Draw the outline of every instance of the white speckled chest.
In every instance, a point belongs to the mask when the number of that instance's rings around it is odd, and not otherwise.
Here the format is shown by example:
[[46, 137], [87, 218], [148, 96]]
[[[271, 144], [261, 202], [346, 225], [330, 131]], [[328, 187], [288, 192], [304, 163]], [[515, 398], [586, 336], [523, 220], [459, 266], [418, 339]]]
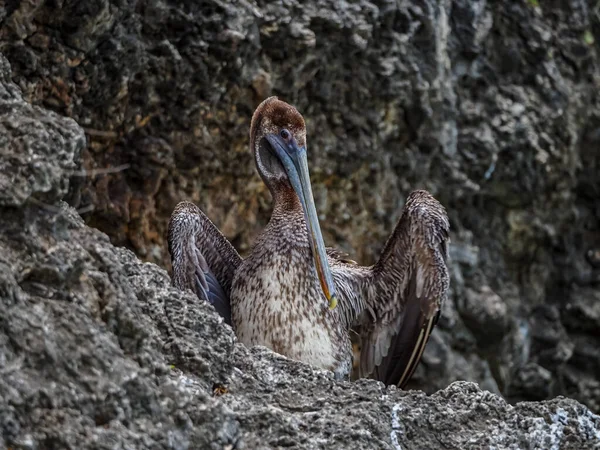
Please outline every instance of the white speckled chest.
[[287, 228], [295, 226], [305, 227], [302, 219], [299, 223], [289, 222], [284, 225], [270, 224], [252, 253], [242, 264], [236, 273], [232, 286], [231, 299], [233, 327], [239, 340], [247, 346], [262, 345], [288, 357], [308, 363], [324, 369], [333, 370], [339, 376], [345, 377], [350, 372], [352, 353], [348, 334], [341, 324], [336, 310], [330, 311], [326, 300], [320, 288], [307, 239], [286, 233]]

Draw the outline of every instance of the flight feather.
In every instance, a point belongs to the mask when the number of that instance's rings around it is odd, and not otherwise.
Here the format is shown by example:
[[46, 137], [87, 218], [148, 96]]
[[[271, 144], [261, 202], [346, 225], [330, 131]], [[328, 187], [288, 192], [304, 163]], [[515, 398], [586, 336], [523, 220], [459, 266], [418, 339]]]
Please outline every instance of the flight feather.
[[347, 327], [358, 324], [361, 338], [360, 376], [375, 378], [387, 384], [405, 385], [417, 366], [430, 335], [439, 317], [441, 305], [446, 297], [449, 284], [449, 278], [446, 266], [449, 224], [445, 209], [427, 191], [414, 191], [409, 196], [400, 218], [377, 263], [369, 268], [341, 260], [334, 253], [330, 253], [333, 276], [338, 290], [340, 313]]
[[233, 278], [235, 273], [242, 260], [236, 250], [199, 208], [190, 202], [180, 202], [172, 214], [168, 229], [168, 242], [173, 268], [173, 284], [181, 290], [190, 289], [201, 299], [210, 302], [229, 325], [231, 323], [231, 314], [230, 295]]

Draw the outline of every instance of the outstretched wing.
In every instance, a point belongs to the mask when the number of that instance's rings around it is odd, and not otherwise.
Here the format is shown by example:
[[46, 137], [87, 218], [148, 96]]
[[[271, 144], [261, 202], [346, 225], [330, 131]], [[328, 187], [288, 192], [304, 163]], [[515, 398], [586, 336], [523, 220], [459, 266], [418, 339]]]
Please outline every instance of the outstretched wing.
[[210, 302], [224, 319], [226, 323], [231, 324], [230, 292], [234, 274], [242, 260], [234, 248], [215, 226], [197, 206], [189, 202], [181, 202], [176, 207], [171, 216], [168, 229], [168, 245], [173, 268], [173, 284], [181, 290], [190, 289], [201, 299]]
[[359, 318], [361, 341], [360, 376], [375, 378], [387, 384], [394, 384], [403, 387], [412, 375], [421, 358], [424, 348], [439, 317], [441, 305], [445, 299], [449, 285], [448, 271], [446, 266], [449, 226], [447, 215], [441, 204], [425, 191], [415, 191], [409, 195], [401, 217], [393, 233], [388, 240], [378, 262], [374, 266], [366, 267], [346, 263], [332, 258], [330, 263], [338, 294], [340, 312], [348, 328]]

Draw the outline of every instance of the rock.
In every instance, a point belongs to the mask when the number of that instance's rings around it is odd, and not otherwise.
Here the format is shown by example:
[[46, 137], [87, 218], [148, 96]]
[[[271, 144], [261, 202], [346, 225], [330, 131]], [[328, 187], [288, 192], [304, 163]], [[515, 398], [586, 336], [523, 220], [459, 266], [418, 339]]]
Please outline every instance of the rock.
[[66, 119], [55, 113], [44, 111], [38, 107], [33, 107], [22, 100], [21, 91], [10, 81], [10, 67], [7, 60], [0, 54], [0, 99], [2, 103], [0, 137], [0, 145], [5, 153], [0, 170], [0, 206], [18, 206], [31, 199], [41, 201], [51, 201], [57, 198], [61, 198], [67, 193], [69, 176], [73, 176], [79, 160], [79, 155], [85, 144], [85, 137], [82, 129], [71, 119]]
[[[482, 342], [498, 340], [507, 332], [509, 323], [507, 315], [507, 307], [504, 301], [488, 286], [483, 286], [477, 291], [468, 287], [464, 297], [464, 304], [460, 304], [460, 313], [467, 326], [479, 333], [478, 337]], [[493, 336], [497, 336], [496, 340]]]
[[585, 287], [573, 286], [573, 295], [570, 302], [564, 305], [564, 321], [566, 327], [576, 330], [581, 330], [591, 334], [595, 334], [600, 338], [600, 291], [595, 286]]
[[545, 367], [556, 370], [558, 367], [571, 359], [575, 346], [561, 321], [561, 315], [557, 308], [545, 305], [541, 305], [532, 312], [531, 321], [531, 339], [533, 348], [532, 350], [538, 361]]
[[600, 268], [600, 249], [589, 249], [586, 253], [586, 257], [588, 261], [593, 267], [597, 269]]
[[546, 398], [550, 396], [554, 390], [553, 381], [550, 371], [535, 363], [529, 363], [524, 366], [518, 368], [514, 377], [509, 395], [514, 398], [517, 398], [525, 393], [531, 395], [532, 391], [538, 393], [540, 399]]
[[[296, 105], [307, 118], [311, 175], [326, 244], [339, 246], [361, 264], [373, 263], [391, 230], [410, 190], [427, 188], [448, 208], [452, 232], [452, 296], [412, 385], [431, 393], [458, 379], [475, 381], [506, 396], [509, 401], [540, 398], [539, 383], [524, 383], [520, 374], [536, 366], [550, 373], [552, 389], [543, 395], [570, 395], [599, 411], [600, 395], [597, 384], [598, 312], [593, 303], [600, 285], [599, 166], [600, 117], [598, 51], [600, 23], [594, 5], [574, 0], [560, 2], [455, 0], [320, 2], [314, 1], [173, 3], [162, 0], [119, 2], [81, 0], [77, 2], [9, 2], [0, 13], [0, 50], [13, 65], [12, 78], [29, 102], [72, 118], [84, 128], [88, 140], [75, 167], [66, 163], [81, 138], [71, 134], [71, 121], [51, 122], [30, 132], [46, 132], [75, 146], [59, 157], [40, 151], [46, 173], [19, 154], [4, 169], [30, 175], [38, 183], [1, 185], [0, 201], [21, 203], [30, 198], [47, 204], [62, 193], [70, 176], [68, 203], [79, 210], [88, 224], [106, 233], [114, 244], [127, 246], [141, 258], [170, 268], [165, 238], [168, 218], [178, 200], [194, 200], [245, 254], [271, 214], [269, 194], [257, 176], [247, 147], [249, 122], [254, 108], [267, 95], [275, 94]], [[476, 301], [488, 287], [506, 305], [497, 320], [488, 308], [470, 310], [467, 294]], [[546, 319], [556, 337], [545, 339], [539, 327]], [[39, 269], [44, 279], [59, 276], [48, 269]], [[559, 315], [543, 319], [541, 311], [551, 309]], [[2, 97], [14, 95], [16, 87], [6, 87]]]
[[[200, 301], [191, 293], [172, 288], [167, 272], [153, 264], [140, 261], [130, 250], [114, 247], [105, 234], [87, 226], [75, 210], [61, 200], [69, 185], [49, 177], [51, 189], [39, 191], [39, 179], [16, 165], [14, 173], [1, 171], [22, 189], [4, 192], [6, 201], [0, 205], [0, 448], [71, 449], [132, 448], [140, 449], [237, 448], [384, 448], [395, 449], [446, 448], [535, 448], [592, 449], [600, 441], [600, 418], [575, 400], [560, 398], [545, 402], [508, 405], [501, 397], [482, 390], [474, 383], [456, 382], [431, 396], [419, 391], [400, 391], [371, 380], [336, 382], [332, 374], [286, 358], [260, 347], [250, 349], [237, 342], [233, 333], [209, 304]], [[74, 121], [28, 105], [16, 95], [10, 99], [15, 116], [0, 115], [7, 142], [14, 142], [23, 129], [5, 126], [17, 119], [31, 125], [26, 129], [31, 159], [39, 161], [39, 173], [50, 173], [58, 167], [77, 167], [81, 142], [62, 139], [67, 131], [77, 137], [81, 133]], [[0, 167], [18, 160], [21, 147], [8, 145], [0, 155]], [[43, 192], [46, 203], [26, 200], [23, 191], [32, 197]], [[5, 78], [2, 88], [17, 91]], [[48, 154], [61, 155], [59, 166]], [[0, 100], [0, 110], [5, 109], [6, 98]]]

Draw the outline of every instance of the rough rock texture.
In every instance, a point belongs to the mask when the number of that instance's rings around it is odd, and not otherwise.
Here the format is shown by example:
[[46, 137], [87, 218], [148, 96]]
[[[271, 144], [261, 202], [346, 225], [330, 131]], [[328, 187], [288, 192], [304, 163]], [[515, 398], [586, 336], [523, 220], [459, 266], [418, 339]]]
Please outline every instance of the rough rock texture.
[[[591, 449], [600, 447], [600, 418], [576, 400], [561, 398], [546, 402], [509, 405], [500, 397], [480, 389], [473, 383], [457, 382], [429, 397], [418, 391], [404, 392], [373, 381], [335, 382], [332, 374], [282, 357], [263, 348], [249, 349], [236, 342], [232, 330], [224, 325], [211, 306], [171, 287], [167, 272], [153, 264], [141, 262], [130, 250], [114, 247], [106, 235], [87, 226], [72, 208], [60, 201], [68, 187], [62, 175], [75, 167], [84, 142], [76, 122], [25, 104], [15, 86], [7, 82], [8, 67], [5, 59], [0, 58], [0, 123], [5, 141], [0, 158], [0, 183], [16, 187], [5, 192], [0, 208], [0, 448], [31, 449], [223, 449], [308, 448], [415, 449], [432, 448]], [[61, 155], [56, 160], [47, 158], [49, 154]], [[38, 161], [33, 171], [29, 161]]]
[[313, 185], [327, 244], [336, 244], [365, 264], [373, 261], [394, 224], [406, 195], [414, 188], [428, 188], [449, 210], [452, 228], [452, 295], [412, 385], [432, 392], [456, 380], [472, 380], [512, 401], [550, 398], [559, 394], [572, 396], [600, 412], [600, 122], [598, 47], [600, 28], [598, 2], [590, 0], [489, 2], [484, 0], [352, 1], [206, 1], [200, 2], [83, 0], [54, 2], [7, 2], [0, 14], [0, 49], [13, 65], [13, 79], [28, 101], [74, 118], [86, 130], [88, 141], [81, 160], [90, 177], [73, 177], [68, 201], [82, 212], [87, 223], [107, 233], [113, 243], [130, 247], [143, 259], [169, 266], [164, 234], [170, 212], [179, 200], [190, 199], [199, 204], [243, 253], [247, 250], [269, 217], [270, 197], [255, 172], [246, 144], [252, 109], [267, 95], [276, 94], [297, 106], [307, 119]]

